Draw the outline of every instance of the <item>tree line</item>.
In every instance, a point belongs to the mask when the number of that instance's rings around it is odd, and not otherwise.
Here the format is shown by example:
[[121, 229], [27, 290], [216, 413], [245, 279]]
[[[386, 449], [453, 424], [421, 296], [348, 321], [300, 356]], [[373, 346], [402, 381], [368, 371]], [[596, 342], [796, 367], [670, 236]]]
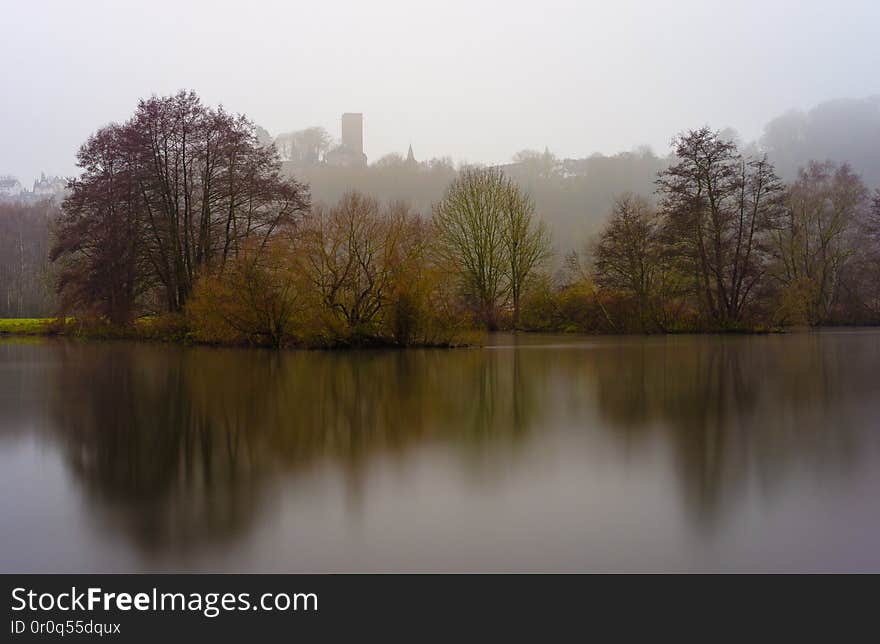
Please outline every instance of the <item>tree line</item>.
[[660, 173], [657, 182], [658, 208], [652, 207], [645, 199], [628, 194], [618, 199], [594, 249], [593, 277], [603, 296], [618, 298], [617, 308], [629, 303], [631, 311], [607, 320], [616, 328], [641, 331], [754, 329], [794, 325], [860, 324], [880, 322], [880, 238], [880, 190], [871, 201], [869, 190], [847, 164], [811, 161], [790, 185], [783, 184], [765, 155], [744, 156], [734, 143], [705, 127], [679, 136], [674, 142], [676, 162]]
[[[594, 234], [603, 221], [615, 195], [628, 190], [647, 194], [651, 193], [656, 173], [668, 165], [669, 159], [657, 156], [645, 147], [637, 150], [611, 155], [595, 154], [585, 159], [561, 159], [550, 152], [523, 150], [514, 155], [511, 163], [501, 166], [503, 172], [529, 194], [554, 238], [571, 242], [572, 246], [581, 244]], [[289, 161], [282, 163], [282, 172], [296, 177], [309, 185], [313, 203], [334, 204], [350, 190], [356, 190], [385, 201], [405, 201], [419, 213], [429, 214], [463, 166], [443, 157], [411, 162], [399, 154], [392, 153], [379, 158], [367, 166], [337, 166], [319, 163], [313, 164]], [[314, 158], [314, 152], [310, 152], [308, 158]]]
[[228, 271], [204, 277], [197, 289], [188, 312], [199, 339], [210, 341], [251, 341], [279, 345], [292, 341], [310, 346], [395, 345], [453, 345], [468, 342], [474, 329], [493, 330], [516, 323], [521, 302], [533, 274], [549, 255], [549, 239], [527, 195], [495, 168], [469, 168], [451, 183], [443, 199], [435, 206], [431, 220], [421, 217], [402, 201], [383, 205], [376, 199], [353, 191], [344, 195], [334, 207], [315, 205], [307, 216], [277, 234], [265, 248], [248, 249], [237, 257]]
[[624, 193], [617, 197], [605, 224], [587, 247], [559, 258], [530, 192], [515, 177], [525, 167], [554, 174], [559, 166], [549, 154], [525, 153], [515, 168], [468, 166], [456, 171], [442, 167], [450, 179], [441, 196], [420, 212], [401, 200], [382, 200], [350, 189], [332, 203], [313, 203], [308, 185], [284, 174], [278, 151], [249, 119], [203, 105], [195, 93], [143, 99], [129, 121], [104, 127], [88, 139], [77, 155], [82, 174], [73, 181], [55, 226], [51, 253], [60, 308], [82, 319], [103, 320], [116, 327], [149, 327], [152, 333], [209, 342], [320, 346], [379, 344], [451, 345], [469, 341], [473, 331], [504, 329], [531, 331], [636, 332], [747, 330], [798, 325], [879, 323], [880, 315], [880, 191], [873, 197], [847, 164], [809, 162], [792, 183], [784, 184], [765, 155], [744, 152], [724, 135], [703, 127], [675, 138], [672, 161], [657, 172], [653, 194]]

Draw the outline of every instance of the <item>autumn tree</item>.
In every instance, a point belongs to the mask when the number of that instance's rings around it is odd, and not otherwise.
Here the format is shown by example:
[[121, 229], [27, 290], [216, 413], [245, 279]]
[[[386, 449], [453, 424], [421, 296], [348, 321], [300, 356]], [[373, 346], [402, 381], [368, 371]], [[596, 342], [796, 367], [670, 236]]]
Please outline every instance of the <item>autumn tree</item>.
[[869, 243], [870, 232], [860, 240], [857, 235], [867, 209], [868, 192], [858, 175], [847, 164], [839, 165], [829, 161], [821, 162], [812, 161], [799, 171], [798, 179], [788, 190], [782, 215], [773, 231], [774, 276], [789, 300], [795, 297], [801, 304], [806, 322], [813, 325], [831, 321], [834, 307], [840, 296], [847, 267], [857, 250], [857, 243]]
[[384, 319], [394, 299], [396, 281], [401, 271], [406, 269], [413, 253], [419, 252], [419, 246], [410, 243], [414, 219], [405, 204], [392, 204], [384, 208], [375, 199], [351, 191], [333, 208], [316, 207], [299, 234], [295, 254], [295, 261], [314, 295], [312, 300], [322, 312], [327, 333], [344, 342], [359, 342], [380, 337]]
[[107, 126], [91, 137], [78, 153], [82, 175], [71, 183], [71, 196], [65, 201], [53, 258], [63, 266], [57, 287], [66, 300], [82, 308], [92, 308], [119, 323], [129, 320], [137, 307], [149, 307], [146, 301], [153, 301], [169, 312], [181, 312], [200, 274], [222, 272], [227, 261], [238, 254], [246, 243], [264, 246], [279, 229], [294, 224], [309, 207], [307, 188], [292, 179], [282, 179], [276, 149], [259, 145], [256, 128], [247, 118], [204, 106], [194, 92], [180, 92], [175, 95], [141, 100], [133, 117], [124, 124]]
[[433, 221], [437, 236], [436, 250], [441, 261], [460, 278], [465, 296], [472, 301], [482, 322], [492, 331], [498, 326], [497, 310], [505, 293], [505, 252], [503, 211], [508, 184], [503, 174], [498, 168], [465, 168], [448, 188], [442, 200], [434, 206]]
[[306, 189], [293, 180], [282, 179], [279, 172], [280, 164], [275, 148], [259, 146], [253, 124], [244, 117], [205, 107], [193, 92], [181, 92], [174, 96], [141, 101], [129, 127], [133, 129], [139, 149], [138, 181], [146, 217], [148, 254], [166, 294], [168, 311], [180, 311], [192, 289], [195, 278], [203, 268], [222, 271], [225, 260], [238, 253], [245, 240], [257, 240], [258, 245], [264, 244], [279, 227], [293, 223], [308, 206]]
[[609, 220], [599, 236], [594, 253], [594, 269], [597, 283], [601, 288], [629, 294], [636, 301], [639, 328], [643, 331], [650, 329], [649, 317], [654, 325], [663, 328], [658, 309], [662, 307], [662, 301], [657, 301], [664, 277], [664, 250], [661, 234], [661, 220], [658, 214], [644, 198], [628, 193], [616, 198]]
[[491, 330], [497, 329], [499, 308], [512, 298], [515, 325], [518, 321], [521, 295], [534, 271], [549, 253], [549, 238], [542, 224], [537, 220], [533, 202], [499, 168], [474, 168], [464, 169], [448, 188], [442, 200], [434, 206], [433, 221], [436, 237], [436, 250], [440, 263], [459, 279], [464, 295], [472, 304], [482, 322]]
[[666, 239], [690, 281], [692, 292], [705, 316], [715, 325], [722, 327], [741, 323], [759, 284], [766, 276], [768, 257], [768, 239], [779, 211], [783, 187], [767, 157], [745, 158], [739, 153], [735, 143], [704, 127], [681, 135], [674, 142], [676, 163], [660, 173], [657, 183], [665, 225]]
[[58, 266], [56, 286], [64, 309], [82, 311], [105, 317], [114, 324], [124, 324], [131, 320], [139, 298], [155, 284], [155, 275], [145, 248], [146, 222], [141, 204], [138, 151], [133, 130], [113, 125], [101, 129], [91, 136], [78, 152], [77, 161], [83, 173], [69, 184], [70, 194], [62, 204], [62, 213], [58, 221], [56, 240], [49, 257]]
[[288, 257], [286, 239], [274, 239], [261, 249], [249, 246], [228, 262], [223, 274], [207, 274], [200, 278], [187, 308], [197, 337], [203, 341], [221, 343], [244, 342], [275, 347], [300, 340], [304, 332], [303, 321], [301, 281]]
[[543, 222], [537, 219], [533, 200], [512, 183], [508, 183], [505, 189], [504, 202], [502, 213], [503, 222], [502, 235], [504, 258], [504, 271], [513, 308], [513, 329], [518, 328], [523, 293], [539, 266], [549, 257], [551, 245], [549, 235]]

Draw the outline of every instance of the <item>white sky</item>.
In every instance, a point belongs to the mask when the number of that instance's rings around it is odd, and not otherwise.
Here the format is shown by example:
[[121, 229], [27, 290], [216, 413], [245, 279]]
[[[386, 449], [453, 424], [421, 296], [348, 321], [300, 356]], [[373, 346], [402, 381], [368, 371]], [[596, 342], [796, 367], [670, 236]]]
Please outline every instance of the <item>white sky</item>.
[[646, 143], [663, 154], [676, 131], [705, 124], [736, 128], [745, 140], [756, 138], [767, 120], [792, 107], [807, 107], [834, 97], [862, 97], [880, 92], [880, 0], [727, 0], [486, 2], [479, 0], [322, 2], [291, 0], [277, 2], [109, 1], [0, 0], [0, 174], [13, 173], [27, 183], [40, 172], [72, 174], [76, 148], [96, 127], [130, 116], [138, 98], [192, 87], [209, 103], [245, 113], [273, 134], [320, 124], [338, 138], [340, 113], [357, 110], [365, 114], [365, 150], [371, 161], [390, 151], [405, 152], [410, 141], [418, 158], [446, 155], [465, 161], [506, 162], [518, 149], [548, 147], [560, 156], [579, 157], [598, 151], [613, 153]]

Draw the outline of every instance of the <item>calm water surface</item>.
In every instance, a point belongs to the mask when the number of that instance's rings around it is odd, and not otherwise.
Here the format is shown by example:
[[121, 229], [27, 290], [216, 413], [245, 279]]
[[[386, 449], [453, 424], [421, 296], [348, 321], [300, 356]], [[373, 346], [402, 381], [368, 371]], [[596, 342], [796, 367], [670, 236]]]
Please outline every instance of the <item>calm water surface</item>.
[[149, 344], [0, 340], [0, 571], [156, 571], [327, 572], [331, 571], [880, 570], [880, 330], [851, 330], [761, 337], [576, 338], [495, 336], [487, 349], [327, 353], [189, 348]]

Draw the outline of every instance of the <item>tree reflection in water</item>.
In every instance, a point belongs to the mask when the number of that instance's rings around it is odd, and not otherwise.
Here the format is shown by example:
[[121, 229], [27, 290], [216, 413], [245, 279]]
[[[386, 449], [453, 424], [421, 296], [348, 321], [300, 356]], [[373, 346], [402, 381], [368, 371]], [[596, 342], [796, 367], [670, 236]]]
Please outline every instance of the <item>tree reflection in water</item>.
[[458, 454], [472, 485], [501, 484], [548, 437], [562, 432], [585, 450], [601, 440], [619, 454], [661, 448], [669, 453], [686, 509], [697, 525], [710, 530], [750, 483], [770, 494], [791, 468], [804, 467], [840, 478], [857, 465], [870, 401], [878, 401], [876, 371], [880, 350], [877, 336], [853, 334], [759, 337], [701, 337], [562, 339], [539, 337], [499, 338], [500, 345], [483, 349], [334, 352], [283, 352], [174, 347], [142, 344], [53, 342], [33, 349], [53, 354], [48, 388], [53, 440], [59, 441], [91, 507], [106, 524], [128, 535], [147, 552], [180, 551], [235, 539], [271, 515], [276, 501], [303, 473], [328, 464], [341, 470], [352, 506], [362, 505], [364, 472], [382, 459], [406, 460], [413, 449], [438, 446]]

